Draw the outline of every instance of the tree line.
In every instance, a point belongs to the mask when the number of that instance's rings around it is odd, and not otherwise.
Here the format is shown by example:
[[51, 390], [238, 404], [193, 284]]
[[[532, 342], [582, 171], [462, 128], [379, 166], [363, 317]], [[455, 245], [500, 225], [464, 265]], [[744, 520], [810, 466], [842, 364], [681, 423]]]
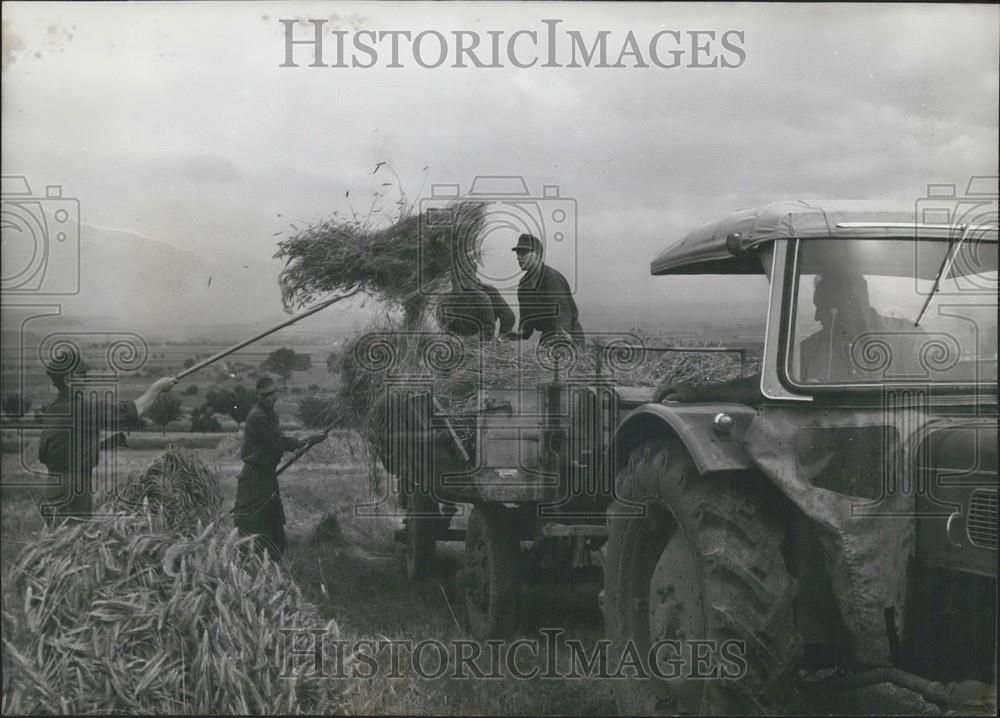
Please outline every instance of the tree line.
[[[256, 403], [255, 390], [237, 383], [233, 388], [210, 389], [205, 395], [203, 403], [190, 411], [191, 432], [210, 433], [223, 431], [218, 416], [227, 416], [241, 426]], [[283, 347], [270, 353], [258, 366], [261, 371], [277, 375], [285, 388], [293, 372], [309, 370], [312, 366], [311, 356]], [[298, 416], [303, 425], [309, 428], [325, 428], [337, 414], [330, 401], [314, 395], [298, 401]], [[162, 429], [182, 416], [181, 400], [171, 394], [160, 394], [146, 414], [150, 421]], [[2, 398], [2, 411], [13, 418], [27, 415], [32, 408], [32, 399], [12, 392]], [[199, 386], [191, 384], [180, 391], [181, 396], [196, 396], [199, 392]], [[332, 372], [337, 370], [339, 355], [332, 353], [327, 359], [327, 368]], [[184, 368], [191, 368], [197, 361], [190, 358], [183, 362]], [[318, 395], [320, 387], [314, 384], [308, 388]]]

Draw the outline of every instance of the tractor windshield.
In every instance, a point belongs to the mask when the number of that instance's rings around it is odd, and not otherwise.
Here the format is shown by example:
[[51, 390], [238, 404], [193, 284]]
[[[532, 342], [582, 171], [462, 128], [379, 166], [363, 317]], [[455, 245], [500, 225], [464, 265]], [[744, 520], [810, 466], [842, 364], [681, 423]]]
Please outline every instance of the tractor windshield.
[[[794, 248], [795, 279], [791, 294], [791, 314], [784, 354], [785, 374], [795, 385], [840, 385], [942, 382], [964, 384], [996, 383], [997, 379], [997, 243], [984, 241], [950, 245], [945, 241], [816, 239], [799, 241]], [[934, 292], [935, 280], [950, 253], [954, 255]], [[914, 321], [926, 303], [928, 308], [918, 327]]]

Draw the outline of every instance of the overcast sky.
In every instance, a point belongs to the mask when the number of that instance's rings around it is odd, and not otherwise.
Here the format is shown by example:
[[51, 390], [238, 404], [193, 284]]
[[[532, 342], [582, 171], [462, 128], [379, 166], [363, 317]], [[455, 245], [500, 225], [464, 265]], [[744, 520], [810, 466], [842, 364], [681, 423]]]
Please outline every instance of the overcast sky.
[[[405, 4], [54, 4], [4, 3], [3, 34], [3, 174], [25, 174], [35, 185], [58, 184], [80, 200], [83, 223], [135, 232], [195, 252], [267, 260], [288, 220], [313, 221], [349, 205], [367, 212], [372, 192], [394, 177], [374, 166], [385, 161], [395, 170], [411, 200], [435, 183], [459, 184], [463, 192], [480, 175], [521, 175], [535, 198], [550, 184], [575, 208], [581, 307], [630, 298], [656, 304], [718, 288], [722, 296], [737, 294], [741, 284], [648, 277], [651, 256], [696, 226], [732, 210], [784, 198], [920, 198], [928, 183], [963, 182], [972, 174], [996, 174], [998, 147], [998, 10], [997, 6], [739, 5]], [[285, 57], [285, 29], [279, 18], [327, 18], [326, 29], [436, 31], [473, 30], [486, 42], [489, 31], [545, 30], [546, 18], [590, 38], [607, 29], [612, 63], [630, 30], [641, 46], [661, 30], [713, 30], [717, 38], [728, 29], [743, 32], [738, 67], [555, 68], [514, 68], [506, 57], [498, 68], [421, 68], [407, 55], [405, 68], [390, 68], [383, 52], [374, 68], [311, 68], [309, 51], [296, 49], [297, 68], [279, 67]], [[516, 271], [509, 247], [518, 232], [496, 232], [490, 272], [501, 275]], [[296, 38], [310, 37], [310, 26], [298, 25]]]

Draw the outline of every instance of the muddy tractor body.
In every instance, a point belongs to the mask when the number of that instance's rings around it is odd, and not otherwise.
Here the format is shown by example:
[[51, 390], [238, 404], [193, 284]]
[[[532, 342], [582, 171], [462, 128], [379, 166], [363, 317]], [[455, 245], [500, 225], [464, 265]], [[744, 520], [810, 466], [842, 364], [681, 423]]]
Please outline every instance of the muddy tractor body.
[[706, 656], [724, 646], [739, 645], [739, 669], [656, 672], [618, 687], [619, 705], [630, 714], [807, 711], [808, 691], [895, 683], [944, 708], [980, 709], [995, 704], [997, 486], [997, 206], [983, 223], [916, 222], [914, 207], [867, 202], [783, 202], [756, 210], [743, 210], [693, 232], [652, 261], [652, 274], [767, 274], [770, 290], [762, 371], [753, 381], [754, 400], [724, 401], [735, 385], [715, 387], [684, 403], [644, 404], [622, 419], [612, 445], [615, 503], [610, 507], [604, 601], [606, 629], [618, 656], [634, 645], [650, 660], [675, 654], [684, 641], [707, 641]]

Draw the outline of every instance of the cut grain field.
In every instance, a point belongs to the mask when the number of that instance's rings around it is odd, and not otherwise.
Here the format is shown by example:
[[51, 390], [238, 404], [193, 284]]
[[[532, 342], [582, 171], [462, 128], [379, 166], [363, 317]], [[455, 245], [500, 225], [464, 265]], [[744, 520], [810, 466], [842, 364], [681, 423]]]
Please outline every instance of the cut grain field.
[[[317, 606], [322, 620], [335, 619], [342, 639], [352, 642], [357, 639], [409, 642], [467, 640], [469, 635], [461, 628], [461, 598], [453, 580], [462, 558], [460, 544], [443, 545], [436, 575], [418, 584], [407, 580], [401, 547], [393, 541], [393, 531], [403, 524], [394, 514], [395, 500], [389, 499], [369, 517], [355, 509], [371, 502], [367, 465], [360, 454], [352, 461], [353, 442], [339, 435], [320, 448], [321, 458], [336, 457], [343, 460], [322, 463], [306, 457], [281, 476], [289, 539], [285, 561], [305, 599]], [[454, 677], [454, 666], [439, 672], [433, 652], [424, 662], [424, 673], [442, 677], [426, 679], [413, 670], [404, 651], [399, 671], [391, 672], [387, 655], [379, 656], [379, 671], [369, 678], [331, 676], [340, 711], [352, 714], [547, 715], [601, 715], [615, 710], [609, 685], [600, 681], [554, 678], [520, 680], [502, 670], [501, 678]], [[540, 639], [539, 628], [556, 625], [589, 648], [603, 633], [595, 592], [574, 592], [569, 596], [533, 590], [528, 597], [532, 604], [531, 620], [522, 627], [521, 637]], [[13, 587], [7, 575], [21, 550], [38, 540], [43, 525], [27, 489], [7, 489], [2, 494], [2, 563], [5, 592]], [[232, 438], [215, 449], [195, 449], [220, 478], [224, 511], [232, 507], [239, 464], [233, 454]], [[117, 450], [115, 465], [118, 477], [144, 470], [163, 453], [162, 449]], [[27, 478], [17, 455], [3, 455], [4, 484], [9, 485], [14, 477]], [[523, 672], [545, 668], [546, 655], [535, 658], [522, 650], [516, 665]], [[317, 541], [313, 530], [334, 512], [338, 531]]]

